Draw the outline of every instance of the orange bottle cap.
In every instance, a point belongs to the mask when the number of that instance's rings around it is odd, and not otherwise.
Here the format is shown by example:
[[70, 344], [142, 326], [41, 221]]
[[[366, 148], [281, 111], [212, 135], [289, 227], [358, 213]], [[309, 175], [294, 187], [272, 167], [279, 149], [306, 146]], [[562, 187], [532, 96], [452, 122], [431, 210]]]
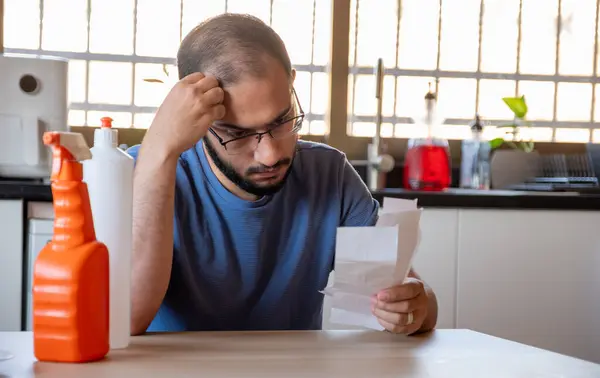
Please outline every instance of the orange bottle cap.
[[113, 119], [109, 117], [104, 117], [102, 118], [101, 119], [101, 128], [112, 128], [112, 125]]

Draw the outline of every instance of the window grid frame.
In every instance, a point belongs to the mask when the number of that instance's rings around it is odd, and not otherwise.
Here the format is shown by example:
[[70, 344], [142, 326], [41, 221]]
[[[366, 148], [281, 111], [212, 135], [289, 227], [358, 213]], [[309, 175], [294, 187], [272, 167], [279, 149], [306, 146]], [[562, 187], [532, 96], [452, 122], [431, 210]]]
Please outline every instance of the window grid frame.
[[[86, 70], [84, 81], [84, 102], [70, 102], [68, 110], [84, 111], [86, 115], [85, 126], [89, 126], [87, 115], [88, 111], [122, 112], [130, 113], [132, 118], [131, 125], [127, 128], [136, 128], [134, 120], [135, 114], [144, 113], [154, 113], [158, 110], [158, 106], [135, 106], [136, 82], [136, 64], [143, 63], [169, 65], [176, 65], [176, 58], [148, 56], [137, 55], [138, 4], [140, 0], [134, 0], [133, 7], [133, 51], [131, 55], [123, 54], [94, 53], [90, 52], [92, 5], [92, 0], [86, 0], [87, 4], [86, 27], [87, 35], [86, 52], [58, 51], [43, 49], [44, 0], [39, 0], [39, 32], [37, 49], [12, 48], [4, 47], [2, 52], [10, 54], [31, 54], [41, 56], [45, 55], [62, 57], [71, 60], [80, 60], [85, 62]], [[132, 63], [130, 101], [129, 105], [89, 103], [90, 77], [90, 61]], [[296, 71], [309, 73], [310, 78], [308, 99], [311, 110], [313, 100], [313, 73], [328, 73], [328, 65], [314, 64], [316, 15], [317, 9], [317, 0], [312, 0], [311, 64], [293, 64]], [[305, 115], [306, 126], [310, 127], [312, 121], [324, 121], [327, 114], [315, 114], [310, 110]], [[179, 0], [179, 41], [183, 41], [184, 0]], [[269, 0], [269, 26], [273, 25], [273, 16], [274, 0]], [[229, 7], [229, 0], [224, 0], [224, 11], [227, 12]], [[309, 128], [307, 134], [312, 135]]]
[[[479, 15], [477, 53], [477, 69], [473, 71], [460, 71], [444, 70], [440, 68], [444, 0], [438, 0], [438, 26], [436, 68], [432, 70], [412, 69], [399, 68], [399, 60], [398, 55], [402, 13], [402, 0], [397, 0], [396, 41], [396, 62], [394, 68], [384, 67], [383, 73], [384, 77], [394, 77], [394, 113], [396, 108], [398, 83], [398, 77], [407, 76], [422, 76], [435, 78], [435, 92], [439, 90], [439, 78], [476, 79], [475, 106], [475, 113], [479, 113], [481, 80], [488, 79], [508, 80], [515, 82], [515, 96], [519, 96], [519, 85], [521, 81], [549, 82], [554, 84], [554, 92], [552, 116], [552, 120], [530, 120], [532, 129], [544, 127], [552, 129], [552, 142], [556, 142], [556, 130], [560, 128], [581, 128], [588, 129], [590, 133], [588, 142], [593, 142], [593, 129], [600, 129], [600, 122], [594, 120], [597, 111], [596, 106], [596, 89], [600, 83], [600, 79], [597, 75], [598, 71], [600, 0], [596, 0], [596, 7], [593, 55], [593, 71], [591, 76], [579, 75], [559, 75], [560, 65], [560, 46], [562, 27], [562, 0], [557, 0], [556, 56], [554, 74], [524, 74], [520, 73], [521, 60], [523, 17], [523, 0], [519, 0], [517, 23], [516, 68], [515, 73], [503, 73], [485, 72], [481, 71], [483, 35], [485, 8], [485, 0], [480, 0]], [[592, 92], [589, 121], [558, 121], [557, 117], [558, 107], [558, 87], [559, 83], [583, 83], [592, 85]], [[360, 0], [356, 0], [354, 22], [353, 58], [349, 65], [348, 74], [353, 75], [352, 96], [352, 102], [348, 116], [347, 131], [350, 137], [354, 137], [352, 131], [354, 123], [375, 123], [376, 115], [371, 116], [355, 115], [356, 80], [358, 75], [375, 76], [373, 67], [357, 65]], [[394, 116], [382, 116], [382, 123], [401, 124], [411, 124], [415, 122], [409, 117]], [[472, 122], [472, 118], [446, 118], [444, 125], [466, 125]], [[493, 126], [501, 126], [511, 119], [486, 119], [486, 124]]]

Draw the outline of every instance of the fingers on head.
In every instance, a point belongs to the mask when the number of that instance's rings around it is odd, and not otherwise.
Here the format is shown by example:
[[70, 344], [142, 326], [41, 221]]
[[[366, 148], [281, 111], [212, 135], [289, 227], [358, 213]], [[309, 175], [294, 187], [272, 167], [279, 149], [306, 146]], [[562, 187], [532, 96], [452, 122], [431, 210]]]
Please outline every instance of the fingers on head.
[[193, 84], [205, 78], [205, 76], [203, 73], [199, 72], [195, 72], [186, 76], [180, 80], [180, 82], [189, 84]]
[[211, 105], [220, 104], [223, 102], [225, 93], [223, 89], [222, 88], [217, 86], [212, 88], [205, 92], [203, 96], [203, 100], [208, 104]]

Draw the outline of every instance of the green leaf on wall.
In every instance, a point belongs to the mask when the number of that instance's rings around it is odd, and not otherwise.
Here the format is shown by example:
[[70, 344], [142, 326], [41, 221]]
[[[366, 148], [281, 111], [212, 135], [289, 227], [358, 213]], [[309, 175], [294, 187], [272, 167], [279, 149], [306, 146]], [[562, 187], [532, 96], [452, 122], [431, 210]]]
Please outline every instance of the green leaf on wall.
[[525, 99], [524, 95], [520, 97], [504, 97], [503, 100], [515, 115], [518, 118], [525, 118], [528, 110]]

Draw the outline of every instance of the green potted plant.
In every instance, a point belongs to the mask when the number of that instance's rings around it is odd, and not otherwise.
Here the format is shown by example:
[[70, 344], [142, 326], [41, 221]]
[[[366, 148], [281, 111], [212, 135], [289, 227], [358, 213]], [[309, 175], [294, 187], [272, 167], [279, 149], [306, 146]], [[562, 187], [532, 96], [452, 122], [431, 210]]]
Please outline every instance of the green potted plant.
[[[512, 122], [502, 125], [499, 129], [504, 131], [505, 135], [494, 139], [490, 141], [490, 146], [493, 152], [490, 165], [492, 186], [494, 188], [506, 188], [514, 184], [519, 184], [536, 175], [539, 158], [538, 154], [534, 149], [535, 146], [532, 140], [527, 141], [523, 140], [520, 133], [520, 129], [531, 125], [526, 119], [528, 109], [524, 94], [519, 97], [505, 97], [502, 99], [512, 112], [514, 116]], [[505, 146], [510, 148], [499, 148]]]
[[505, 135], [509, 135], [510, 138], [500, 137], [494, 139], [490, 142], [492, 150], [498, 148], [505, 144], [514, 149], [526, 152], [532, 152], [534, 149], [534, 141], [522, 141], [519, 132], [520, 128], [526, 126], [530, 126], [530, 123], [526, 119], [528, 109], [524, 94], [520, 97], [505, 97], [502, 99], [506, 105], [510, 108], [514, 115], [513, 121], [510, 123], [502, 125], [499, 129], [505, 131]]

